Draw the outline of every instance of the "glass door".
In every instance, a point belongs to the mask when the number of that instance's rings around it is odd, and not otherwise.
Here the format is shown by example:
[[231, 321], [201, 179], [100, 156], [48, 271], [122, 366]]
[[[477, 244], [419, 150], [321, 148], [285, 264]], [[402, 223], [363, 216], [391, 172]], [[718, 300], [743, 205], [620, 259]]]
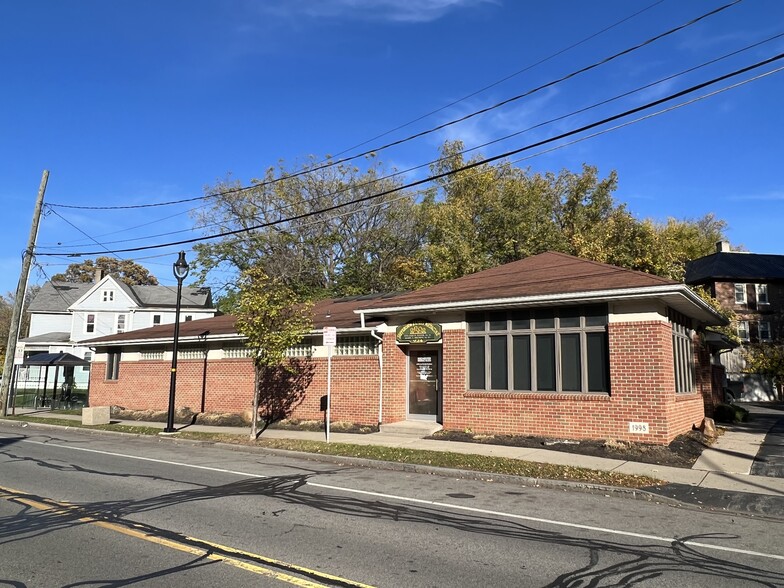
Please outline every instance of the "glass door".
[[410, 417], [431, 420], [436, 420], [438, 416], [440, 384], [440, 354], [438, 350], [409, 350], [409, 359], [408, 412]]

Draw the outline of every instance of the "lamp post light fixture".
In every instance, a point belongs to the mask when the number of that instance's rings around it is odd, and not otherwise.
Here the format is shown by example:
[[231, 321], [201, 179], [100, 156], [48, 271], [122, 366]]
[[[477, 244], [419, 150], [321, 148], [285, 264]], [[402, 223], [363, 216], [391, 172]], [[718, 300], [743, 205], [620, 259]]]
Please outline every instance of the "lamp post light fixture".
[[173, 265], [173, 272], [174, 276], [177, 280], [177, 291], [175, 313], [173, 348], [170, 383], [167, 423], [163, 431], [165, 433], [175, 433], [174, 422], [174, 412], [176, 381], [178, 346], [181, 300], [182, 285], [189, 272], [189, 266], [185, 259], [185, 252], [180, 250], [178, 259]]

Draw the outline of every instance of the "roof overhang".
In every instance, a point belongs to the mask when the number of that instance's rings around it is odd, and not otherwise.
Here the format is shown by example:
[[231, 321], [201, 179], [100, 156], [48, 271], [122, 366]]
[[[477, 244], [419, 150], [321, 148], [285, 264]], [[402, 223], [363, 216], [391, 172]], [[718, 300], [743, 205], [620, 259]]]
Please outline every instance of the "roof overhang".
[[722, 333], [716, 332], [717, 331], [706, 330], [704, 333], [704, 339], [709, 348], [710, 348], [714, 351], [718, 351], [731, 350], [740, 347], [740, 344], [732, 340]]
[[554, 294], [488, 299], [405, 305], [376, 308], [365, 308], [353, 311], [360, 315], [363, 326], [367, 315], [378, 315], [407, 314], [427, 312], [457, 310], [483, 310], [501, 308], [529, 307], [589, 303], [606, 303], [616, 301], [643, 300], [658, 300], [681, 313], [696, 320], [703, 325], [728, 325], [727, 320], [687, 286], [682, 284], [668, 284], [659, 286]]
[[[167, 337], [144, 338], [131, 338], [118, 340], [104, 341], [86, 341], [82, 344], [93, 348], [98, 348], [117, 347], [131, 345], [157, 345], [173, 343], [173, 336], [165, 336]], [[245, 337], [237, 333], [233, 333], [212, 335], [208, 333], [200, 335], [178, 337], [178, 343], [203, 343], [207, 341], [243, 340]]]

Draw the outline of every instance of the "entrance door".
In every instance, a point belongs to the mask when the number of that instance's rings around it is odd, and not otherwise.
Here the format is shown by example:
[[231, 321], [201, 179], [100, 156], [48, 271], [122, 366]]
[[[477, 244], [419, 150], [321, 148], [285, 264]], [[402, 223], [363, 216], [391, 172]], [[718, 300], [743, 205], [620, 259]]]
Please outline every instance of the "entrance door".
[[438, 416], [440, 385], [440, 355], [438, 350], [409, 350], [409, 380], [408, 393], [409, 397], [408, 412], [410, 417], [426, 420], [436, 420]]

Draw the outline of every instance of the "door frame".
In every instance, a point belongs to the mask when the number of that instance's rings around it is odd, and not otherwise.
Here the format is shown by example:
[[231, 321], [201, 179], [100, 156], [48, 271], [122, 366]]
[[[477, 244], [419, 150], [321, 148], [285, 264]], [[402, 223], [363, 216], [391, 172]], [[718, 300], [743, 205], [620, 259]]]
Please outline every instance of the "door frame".
[[[406, 413], [406, 420], [412, 420], [441, 423], [443, 412], [443, 355], [442, 344], [436, 345], [409, 345], [405, 347], [406, 363], [405, 409]], [[437, 398], [437, 406], [436, 415], [410, 414], [409, 409], [411, 374], [411, 351], [418, 352], [426, 351], [436, 353], [436, 362], [438, 374], [436, 390]]]

